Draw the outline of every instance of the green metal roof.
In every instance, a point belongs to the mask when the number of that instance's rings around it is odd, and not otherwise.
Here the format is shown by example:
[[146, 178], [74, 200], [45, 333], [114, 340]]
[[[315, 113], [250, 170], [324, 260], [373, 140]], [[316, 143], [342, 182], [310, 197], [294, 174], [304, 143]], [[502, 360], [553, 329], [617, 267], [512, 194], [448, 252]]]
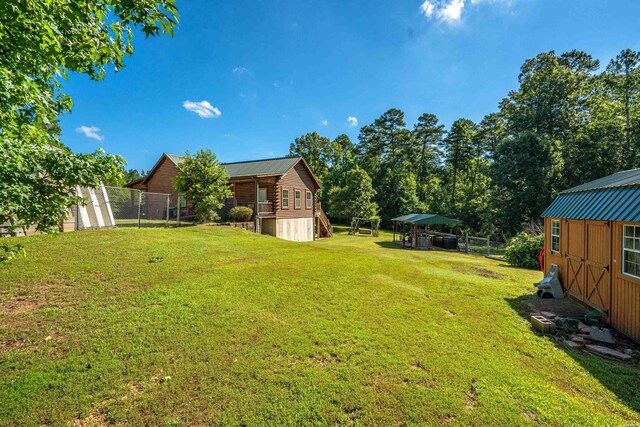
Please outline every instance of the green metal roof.
[[[234, 178], [271, 175], [285, 175], [297, 162], [301, 160], [301, 157], [287, 157], [278, 158], [226, 163], [221, 164], [226, 170], [230, 178]], [[184, 161], [185, 157], [171, 154], [165, 154], [177, 167]]]
[[617, 173], [570, 189], [561, 193], [543, 213], [542, 217], [596, 220], [612, 220], [619, 221], [640, 222], [640, 168]]
[[457, 224], [460, 222], [457, 220], [435, 214], [408, 214], [391, 219], [393, 221], [404, 222], [419, 225], [452, 225]]
[[279, 158], [239, 162], [222, 164], [227, 171], [230, 178], [239, 177], [270, 175], [284, 175], [301, 160], [301, 157], [284, 157]]

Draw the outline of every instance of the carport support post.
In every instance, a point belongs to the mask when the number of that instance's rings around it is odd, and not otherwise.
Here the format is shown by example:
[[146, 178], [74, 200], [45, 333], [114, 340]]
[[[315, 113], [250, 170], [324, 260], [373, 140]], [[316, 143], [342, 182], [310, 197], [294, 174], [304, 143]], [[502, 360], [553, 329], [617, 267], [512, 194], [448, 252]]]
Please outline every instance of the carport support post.
[[141, 191], [139, 192], [139, 196], [138, 215], [138, 228], [141, 228], [141, 213], [142, 195], [143, 191]]
[[412, 226], [412, 247], [415, 249], [417, 246], [417, 230], [418, 226], [414, 224]]

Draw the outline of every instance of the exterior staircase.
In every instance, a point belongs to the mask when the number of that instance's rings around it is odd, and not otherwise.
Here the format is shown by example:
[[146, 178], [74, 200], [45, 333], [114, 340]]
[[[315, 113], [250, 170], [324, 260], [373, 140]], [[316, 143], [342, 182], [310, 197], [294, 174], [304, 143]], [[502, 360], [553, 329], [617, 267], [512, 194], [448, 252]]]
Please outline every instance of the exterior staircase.
[[316, 211], [316, 224], [317, 236], [318, 238], [327, 237], [333, 237], [333, 229], [331, 224], [328, 218], [322, 208], [320, 203], [318, 201]]

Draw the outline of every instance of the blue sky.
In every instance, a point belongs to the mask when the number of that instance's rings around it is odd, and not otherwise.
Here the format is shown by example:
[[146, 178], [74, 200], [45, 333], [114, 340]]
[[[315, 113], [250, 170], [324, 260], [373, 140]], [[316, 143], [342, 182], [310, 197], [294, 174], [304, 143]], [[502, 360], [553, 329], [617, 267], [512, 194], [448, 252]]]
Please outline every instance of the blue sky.
[[78, 153], [100, 148], [123, 155], [133, 168], [150, 169], [163, 151], [179, 154], [208, 146], [225, 162], [286, 155], [293, 138], [313, 130], [332, 138], [344, 132], [356, 141], [360, 126], [370, 123], [389, 108], [402, 108], [410, 126], [422, 112], [435, 113], [446, 126], [462, 116], [479, 122], [485, 114], [495, 111], [500, 100], [516, 87], [518, 71], [524, 60], [544, 51], [583, 49], [605, 64], [623, 48], [640, 49], [640, 1], [587, 0], [520, 0], [268, 1], [177, 0], [181, 16], [175, 36], [145, 39], [140, 33], [135, 36], [136, 51], [122, 71], [109, 74], [105, 81], [95, 83], [82, 76], [72, 76], [64, 89], [75, 99], [73, 112], [62, 117], [63, 141]]

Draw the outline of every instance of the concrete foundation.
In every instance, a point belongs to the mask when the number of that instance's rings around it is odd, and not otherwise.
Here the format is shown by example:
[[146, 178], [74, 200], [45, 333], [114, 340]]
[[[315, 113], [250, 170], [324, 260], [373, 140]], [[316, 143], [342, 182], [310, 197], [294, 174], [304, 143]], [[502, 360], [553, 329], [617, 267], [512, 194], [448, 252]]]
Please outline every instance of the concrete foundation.
[[287, 240], [303, 242], [301, 241], [312, 241], [314, 237], [313, 232], [313, 218], [294, 218], [292, 219], [262, 219], [262, 233], [270, 235]]

